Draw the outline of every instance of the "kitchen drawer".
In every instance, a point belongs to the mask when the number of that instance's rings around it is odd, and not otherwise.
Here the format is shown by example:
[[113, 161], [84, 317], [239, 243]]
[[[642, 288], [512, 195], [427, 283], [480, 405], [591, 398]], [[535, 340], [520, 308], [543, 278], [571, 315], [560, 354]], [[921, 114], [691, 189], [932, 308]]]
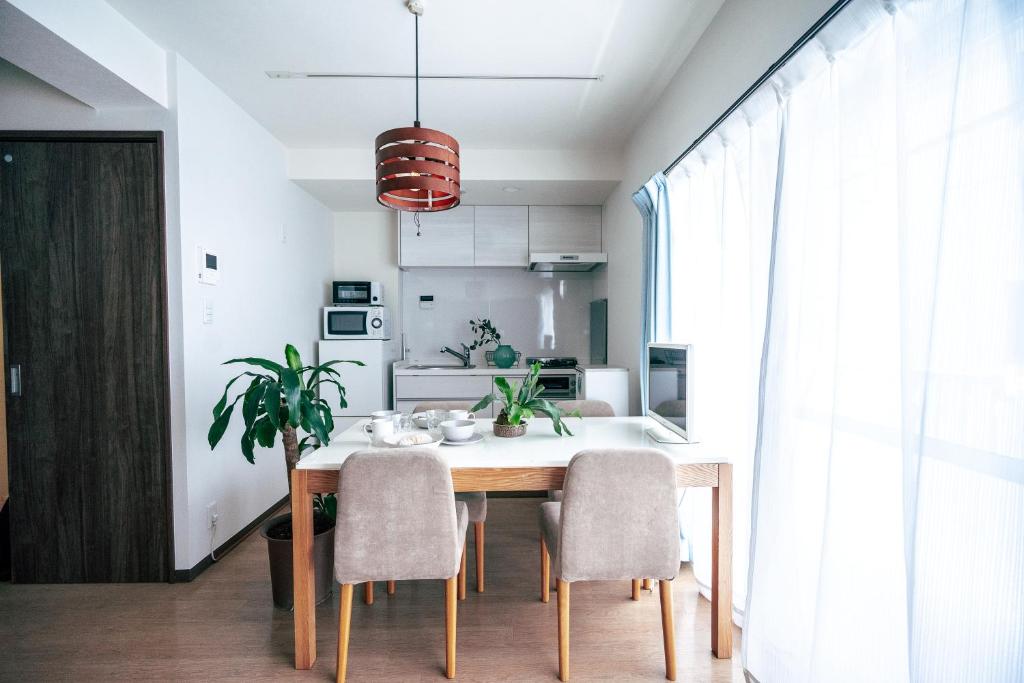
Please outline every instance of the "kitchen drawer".
[[395, 378], [396, 394], [395, 401], [403, 401], [413, 399], [436, 400], [455, 399], [478, 400], [491, 391], [491, 377], [482, 375], [464, 376], [438, 375], [434, 376], [420, 375], [400, 375]]

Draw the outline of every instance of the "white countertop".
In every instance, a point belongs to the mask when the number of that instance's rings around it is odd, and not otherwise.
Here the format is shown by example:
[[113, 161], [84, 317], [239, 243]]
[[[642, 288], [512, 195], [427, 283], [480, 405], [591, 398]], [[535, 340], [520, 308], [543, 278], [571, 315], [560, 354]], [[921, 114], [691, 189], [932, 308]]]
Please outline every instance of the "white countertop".
[[627, 367], [602, 364], [578, 363], [577, 368], [588, 372], [595, 371], [606, 371], [629, 372]]
[[[393, 370], [395, 375], [460, 376], [522, 376], [528, 374], [529, 368], [525, 366], [508, 368], [502, 368], [487, 366], [478, 366], [471, 368], [458, 367], [426, 369], [411, 369], [411, 365], [431, 364], [430, 361], [419, 362], [415, 361], [399, 361], [394, 363]], [[542, 369], [541, 373], [561, 372], [559, 373], [573, 372], [573, 369], [547, 370]]]
[[[396, 361], [393, 367], [394, 375], [457, 376], [522, 376], [528, 373], [529, 367], [524, 364], [519, 367], [505, 368], [486, 366], [478, 366], [471, 368], [453, 367], [449, 368], [413, 369], [409, 366], [431, 364], [431, 361]], [[627, 368], [605, 365], [580, 364], [576, 367], [589, 371], [598, 370], [607, 370], [626, 371]], [[575, 371], [571, 368], [552, 368], [540, 370], [542, 374], [562, 374]]]
[[[514, 438], [501, 438], [493, 434], [490, 420], [477, 420], [476, 431], [484, 436], [480, 442], [463, 446], [440, 445], [437, 451], [445, 456], [451, 468], [482, 467], [549, 467], [566, 466], [573, 455], [582, 450], [598, 448], [626, 448], [649, 447], [664, 451], [679, 464], [722, 463], [729, 461], [712, 453], [702, 444], [663, 444], [653, 440], [645, 430], [657, 424], [648, 417], [615, 417], [611, 418], [567, 418], [566, 423], [575, 435], [558, 437], [547, 418], [531, 419], [526, 436]], [[330, 445], [312, 452], [300, 460], [297, 467], [301, 469], [338, 469], [349, 454], [370, 448], [369, 441], [362, 429], [367, 420], [361, 420], [332, 438]]]

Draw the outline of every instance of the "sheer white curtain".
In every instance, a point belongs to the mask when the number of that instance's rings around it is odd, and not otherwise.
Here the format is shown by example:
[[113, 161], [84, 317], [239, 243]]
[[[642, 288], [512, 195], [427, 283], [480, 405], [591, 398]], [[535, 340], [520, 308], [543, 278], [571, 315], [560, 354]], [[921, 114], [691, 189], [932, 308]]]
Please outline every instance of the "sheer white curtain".
[[[672, 261], [673, 281], [671, 340], [694, 345], [694, 406], [693, 427], [698, 440], [712, 444], [734, 462], [734, 607], [738, 624], [745, 604], [751, 484], [756, 423], [760, 358], [764, 332], [771, 233], [762, 226], [771, 224], [780, 130], [774, 94], [769, 93], [754, 98], [670, 174], [671, 208], [673, 219]], [[695, 577], [708, 597], [711, 567], [710, 490], [692, 489], [687, 491], [681, 507], [681, 526], [689, 544]]]
[[745, 643], [746, 667], [761, 681], [1016, 681], [1024, 677], [1024, 412], [1020, 291], [1024, 277], [1022, 138], [1022, 2], [950, 0], [940, 2], [856, 3], [799, 58], [788, 75], [800, 79], [785, 96], [785, 128], [762, 388], [762, 418], [756, 465], [754, 537]]
[[[910, 2], [854, 1], [770, 83], [671, 174], [673, 233], [673, 340], [695, 344], [699, 438], [719, 446], [736, 461], [736, 570], [747, 566], [743, 536], [750, 519], [750, 561], [743, 642], [745, 666], [756, 679], [768, 681], [1024, 681], [1024, 3], [1020, 0], [942, 0]], [[686, 509], [697, 579], [707, 582], [707, 502], [691, 491]], [[741, 504], [749, 493], [753, 510], [748, 518]]]

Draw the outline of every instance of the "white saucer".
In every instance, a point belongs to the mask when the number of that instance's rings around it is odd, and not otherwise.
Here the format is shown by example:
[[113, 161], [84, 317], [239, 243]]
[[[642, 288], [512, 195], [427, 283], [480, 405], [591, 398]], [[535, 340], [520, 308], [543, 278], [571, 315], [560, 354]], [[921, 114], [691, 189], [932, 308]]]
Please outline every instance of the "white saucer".
[[477, 443], [483, 439], [483, 434], [479, 433], [474, 433], [474, 435], [468, 439], [461, 441], [450, 441], [446, 439], [442, 439], [441, 444], [452, 446], [462, 446]]

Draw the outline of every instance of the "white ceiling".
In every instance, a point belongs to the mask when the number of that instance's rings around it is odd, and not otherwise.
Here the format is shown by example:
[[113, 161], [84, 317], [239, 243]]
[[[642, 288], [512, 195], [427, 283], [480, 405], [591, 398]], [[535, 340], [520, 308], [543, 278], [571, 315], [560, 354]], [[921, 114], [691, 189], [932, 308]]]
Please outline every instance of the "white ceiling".
[[[692, 25], [698, 15], [706, 23], [722, 0], [518, 0], [426, 0], [426, 12], [420, 23], [421, 73], [562, 74], [603, 74], [602, 82], [533, 82], [421, 81], [421, 119], [425, 127], [439, 128], [456, 136], [464, 147], [487, 149], [619, 149], [686, 56], [682, 48], [706, 27]], [[414, 116], [412, 80], [269, 79], [265, 71], [412, 73], [414, 21], [401, 0], [107, 0], [117, 10], [165, 48], [180, 53], [284, 143], [291, 148], [369, 147], [375, 135], [385, 129], [410, 124]]]

